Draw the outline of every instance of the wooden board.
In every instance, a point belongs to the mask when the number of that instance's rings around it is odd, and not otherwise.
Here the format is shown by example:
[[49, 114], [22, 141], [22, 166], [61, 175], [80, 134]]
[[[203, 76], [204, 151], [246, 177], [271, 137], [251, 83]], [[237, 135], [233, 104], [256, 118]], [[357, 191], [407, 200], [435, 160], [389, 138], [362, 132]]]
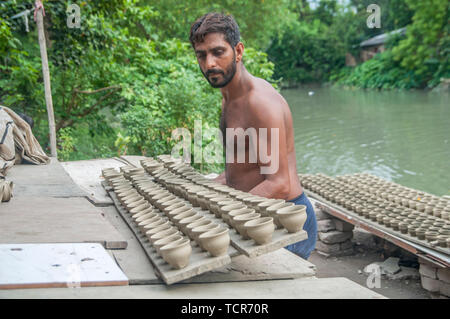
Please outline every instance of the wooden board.
[[12, 201], [21, 197], [36, 197], [40, 196], [51, 197], [58, 197], [62, 198], [67, 197], [86, 197], [88, 194], [75, 184], [71, 178], [59, 162], [55, 158], [51, 158], [51, 163], [47, 165], [37, 165], [25, 164], [15, 165], [9, 170], [7, 175], [8, 179], [14, 182], [13, 197]]
[[[213, 257], [208, 253], [203, 251], [194, 244], [188, 267], [181, 269], [174, 269], [169, 265], [157, 254], [155, 249], [151, 245], [145, 235], [141, 233], [134, 221], [125, 209], [124, 209], [113, 191], [109, 191], [108, 193], [112, 199], [119, 213], [139, 240], [144, 250], [154, 266], [157, 273], [164, 282], [169, 285], [224, 266], [231, 263], [230, 255], [226, 255], [217, 257]], [[232, 253], [232, 247], [230, 247], [229, 253]], [[104, 188], [108, 191], [107, 187]], [[104, 186], [107, 186], [103, 183]]]
[[272, 252], [291, 244], [308, 239], [307, 231], [302, 230], [296, 233], [288, 233], [286, 229], [283, 228], [279, 229], [275, 229], [271, 242], [261, 245], [256, 244], [254, 240], [244, 240], [240, 234], [232, 227], [230, 226], [220, 218], [217, 218], [214, 214], [207, 210], [203, 210], [199, 207], [194, 207], [194, 210], [214, 221], [219, 224], [230, 229], [229, 234], [230, 234], [231, 244], [241, 253], [251, 258]]
[[73, 198], [31, 197], [19, 197], [0, 205], [0, 243], [69, 243], [96, 242], [102, 244], [105, 248], [116, 249], [125, 249], [127, 246], [127, 242], [123, 237], [102, 215], [102, 211], [91, 204], [84, 198], [77, 197]]
[[404, 239], [443, 253], [450, 256], [450, 249], [438, 246], [433, 246], [425, 240], [421, 240], [408, 234], [404, 234], [399, 231], [396, 231], [391, 228], [387, 227], [358, 214], [352, 211], [347, 210], [346, 208], [342, 207], [337, 204], [330, 201], [317, 194], [310, 191], [304, 191], [308, 196], [318, 200], [323, 204], [318, 203], [319, 208], [333, 215], [332, 210], [336, 210], [341, 211], [352, 218], [356, 221], [361, 221], [375, 228], [382, 230], [382, 231]]
[[75, 243], [71, 244], [0, 244], [0, 289], [42, 288], [59, 287], [118, 286], [128, 285], [128, 279], [101, 245], [94, 243]]
[[94, 160], [87, 160], [64, 162], [60, 163], [65, 170], [77, 185], [87, 193], [88, 200], [96, 206], [106, 207], [113, 205], [112, 201], [103, 188], [100, 183], [104, 179], [101, 175], [101, 170], [103, 169], [112, 167], [117, 169], [126, 164], [116, 159], [96, 159]]

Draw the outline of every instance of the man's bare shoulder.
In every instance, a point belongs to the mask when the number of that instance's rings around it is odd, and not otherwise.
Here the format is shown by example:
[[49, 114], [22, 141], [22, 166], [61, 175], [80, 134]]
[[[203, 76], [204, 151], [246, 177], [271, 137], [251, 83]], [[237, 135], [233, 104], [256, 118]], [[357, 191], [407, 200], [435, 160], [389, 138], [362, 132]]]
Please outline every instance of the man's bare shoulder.
[[254, 88], [249, 95], [248, 100], [248, 108], [250, 113], [261, 116], [278, 118], [282, 116], [288, 105], [287, 103], [281, 94], [275, 90], [271, 84], [264, 80], [259, 78], [256, 78], [255, 84]]

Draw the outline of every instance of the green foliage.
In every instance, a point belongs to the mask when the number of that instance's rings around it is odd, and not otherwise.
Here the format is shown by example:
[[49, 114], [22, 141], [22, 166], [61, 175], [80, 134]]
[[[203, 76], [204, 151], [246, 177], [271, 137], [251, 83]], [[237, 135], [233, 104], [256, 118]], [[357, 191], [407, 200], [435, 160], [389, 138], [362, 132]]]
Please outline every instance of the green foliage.
[[288, 1], [284, 0], [230, 0], [220, 1], [204, 0], [190, 1], [168, 0], [147, 0], [143, 2], [153, 7], [161, 14], [154, 18], [155, 29], [160, 39], [177, 38], [187, 42], [189, 39], [189, 33], [191, 25], [196, 19], [209, 12], [221, 12], [233, 15], [240, 28], [242, 38], [245, 44], [260, 50], [264, 49], [268, 46], [272, 34], [282, 31], [282, 24], [280, 24], [280, 18], [285, 19], [290, 13], [287, 6]]
[[63, 161], [65, 161], [69, 159], [70, 158], [70, 154], [74, 151], [74, 146], [76, 142], [76, 140], [73, 136], [73, 129], [68, 127], [66, 128], [60, 129], [58, 132], [58, 138], [60, 147], [58, 151], [58, 158]]
[[[194, 120], [202, 120], [204, 126], [218, 126], [221, 100], [220, 91], [211, 88], [200, 72], [190, 44], [186, 41], [189, 30], [188, 19], [167, 29], [170, 17], [178, 16], [183, 19], [177, 11], [178, 5], [161, 15], [159, 5], [151, 7], [148, 2], [135, 0], [114, 1], [85, 1], [80, 3], [82, 20], [80, 29], [71, 29], [66, 26], [66, 9], [70, 1], [44, 1], [46, 11], [45, 24], [48, 36], [47, 42], [53, 101], [61, 160], [70, 160], [108, 156], [114, 156], [118, 153], [156, 155], [169, 152], [175, 142], [170, 140], [173, 128], [184, 127], [193, 130]], [[30, 16], [30, 33], [24, 32], [22, 20], [7, 22], [7, 18], [25, 9], [31, 9], [31, 4], [19, 5], [15, 1], [0, 4], [0, 54], [0, 102], [32, 116], [36, 123], [35, 134], [45, 149], [48, 142], [48, 128], [41, 72], [40, 55], [35, 25]], [[273, 64], [268, 61], [266, 54], [248, 47], [245, 54], [246, 66], [251, 72], [272, 82]], [[275, 8], [275, 1], [269, 1], [255, 11], [258, 3], [245, 5], [252, 15], [260, 17]], [[247, 39], [258, 39], [267, 31], [257, 29], [249, 31], [257, 25], [250, 24], [244, 28]], [[192, 21], [211, 5], [205, 1], [200, 11], [190, 10]]]
[[389, 89], [393, 88], [402, 89], [409, 89], [418, 87], [420, 85], [421, 79], [412, 71], [404, 69], [395, 62], [392, 57], [392, 52], [387, 51], [383, 53], [378, 54], [373, 58], [358, 66], [353, 69], [349, 68], [345, 68], [333, 74], [330, 79], [341, 85], [374, 89]]
[[322, 81], [327, 79], [329, 75], [334, 69], [342, 67], [345, 61], [345, 47], [336, 39], [330, 37], [332, 35], [328, 27], [318, 20], [314, 20], [314, 23], [297, 22], [287, 28], [281, 38], [275, 39], [268, 50], [268, 54], [272, 62], [276, 65], [274, 78], [282, 78], [287, 82], [303, 82]]
[[413, 23], [408, 26], [406, 38], [400, 42], [393, 50], [394, 59], [400, 62], [401, 66], [414, 72], [417, 76], [421, 76], [423, 80], [422, 85], [430, 81], [431, 86], [435, 85], [437, 80], [441, 77], [450, 77], [450, 66], [449, 62], [450, 46], [449, 24], [450, 14], [450, 6], [448, 0], [431, 0], [426, 2], [407, 0], [407, 4], [414, 12]]
[[365, 88], [389, 89], [393, 88], [402, 89], [433, 87], [439, 84], [442, 78], [450, 78], [450, 67], [449, 63], [450, 41], [449, 31], [450, 27], [448, 23], [450, 8], [446, 0], [432, 0], [431, 3], [409, 0], [404, 0], [399, 2], [394, 2], [388, 11], [392, 21], [395, 9], [401, 9], [406, 11], [406, 16], [403, 12], [404, 21], [413, 21], [407, 27], [406, 37], [393, 37], [385, 44], [388, 51], [377, 55], [372, 59], [358, 66], [354, 70], [346, 69], [334, 73], [331, 79], [340, 84]]

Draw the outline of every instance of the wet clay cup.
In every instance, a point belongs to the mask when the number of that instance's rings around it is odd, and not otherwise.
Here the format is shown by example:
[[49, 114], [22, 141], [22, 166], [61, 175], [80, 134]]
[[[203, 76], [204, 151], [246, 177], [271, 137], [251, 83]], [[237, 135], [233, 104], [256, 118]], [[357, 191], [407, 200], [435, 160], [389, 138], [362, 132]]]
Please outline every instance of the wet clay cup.
[[282, 202], [284, 203], [279, 203], [268, 207], [266, 210], [268, 216], [273, 218], [273, 221], [277, 229], [283, 227], [281, 223], [279, 221], [278, 216], [276, 213], [279, 209], [291, 206], [294, 206], [294, 203], [290, 202]]
[[146, 214], [144, 214], [140, 216], [133, 220], [138, 224], [144, 221], [155, 217], [159, 217], [158, 213], [150, 212]]
[[213, 209], [213, 212], [217, 218], [221, 218], [222, 213], [221, 208], [228, 205], [240, 203], [230, 198], [227, 198], [212, 205]]
[[186, 211], [176, 215], [173, 218], [173, 222], [177, 225], [179, 225], [180, 221], [185, 218], [197, 215], [200, 215], [197, 212], [192, 209], [187, 211]]
[[170, 211], [168, 211], [167, 215], [170, 220], [173, 221], [175, 216], [176, 216], [183, 213], [190, 211], [194, 211], [193, 208], [185, 205]]
[[254, 219], [246, 222], [244, 225], [245, 228], [249, 237], [254, 240], [257, 244], [261, 245], [269, 243], [271, 241], [273, 233], [275, 229], [275, 225], [274, 225], [272, 217], [261, 217], [263, 218]]
[[209, 220], [210, 219], [203, 218], [190, 223], [187, 225], [186, 226], [186, 230], [187, 234], [190, 238], [194, 239], [192, 232], [192, 231], [194, 228], [206, 225], [213, 224], [213, 221]]
[[203, 216], [199, 214], [197, 214], [181, 219], [179, 222], [179, 228], [183, 233], [187, 235], [188, 234], [187, 229], [187, 225], [196, 221], [199, 221], [207, 219]]
[[158, 254], [162, 254], [160, 252], [160, 248], [165, 245], [175, 242], [179, 242], [185, 238], [179, 234], [174, 234], [157, 240], [152, 244], [153, 246], [156, 250]]
[[[230, 225], [233, 227], [235, 227], [234, 217], [245, 214], [254, 213], [255, 213], [255, 210], [251, 208], [240, 208], [242, 209], [238, 209], [230, 211], [228, 214], [230, 218]], [[260, 217], [259, 215], [258, 217]]]
[[261, 214], [264, 217], [270, 217], [267, 211], [267, 209], [271, 206], [285, 202], [285, 200], [281, 199], [269, 199], [265, 201], [257, 204], [257, 212]]
[[157, 220], [147, 224], [142, 227], [142, 233], [144, 233], [144, 234], [148, 231], [159, 226], [164, 225], [171, 225], [169, 221], [165, 219], [161, 218], [160, 220]]
[[171, 201], [178, 198], [174, 195], [170, 194], [171, 195], [168, 195], [159, 199], [155, 202], [155, 206], [159, 208], [162, 212], [163, 210], [163, 204]]
[[256, 212], [259, 212], [258, 204], [259, 206], [259, 204], [267, 201], [268, 199], [264, 197], [259, 196], [255, 196], [251, 199], [246, 201], [247, 206], [252, 208], [256, 210]]
[[161, 216], [158, 213], [157, 215], [148, 219], [146, 219], [138, 223], [137, 224], [138, 228], [143, 232], [145, 226], [156, 221], [163, 220]]
[[229, 198], [225, 196], [217, 196], [210, 199], [208, 205], [210, 212], [214, 213], [218, 218], [219, 216], [219, 210], [218, 203], [222, 201], [227, 201]]
[[147, 202], [143, 204], [138, 206], [131, 209], [130, 209], [129, 213], [132, 215], [134, 215], [142, 211], [145, 211], [152, 207], [150, 203]]
[[280, 223], [284, 228], [286, 228], [289, 233], [294, 233], [299, 231], [303, 229], [303, 226], [307, 218], [306, 207], [305, 205], [293, 205], [295, 206], [290, 206], [282, 208], [276, 211], [277, 216]]
[[230, 240], [229, 231], [227, 228], [215, 228], [217, 229], [206, 231], [208, 232], [202, 233], [199, 237], [199, 241], [201, 242], [201, 246], [206, 250], [213, 256], [217, 257], [218, 256], [226, 255], [230, 244]]
[[251, 220], [260, 218], [262, 216], [258, 213], [257, 213], [251, 212], [253, 213], [249, 213], [235, 216], [234, 219], [234, 227], [242, 237], [244, 239], [250, 239], [249, 234], [248, 236], [247, 230], [244, 226], [245, 223]]
[[131, 215], [131, 217], [134, 221], [135, 220], [139, 217], [150, 213], [154, 213], [156, 217], [157, 215], [152, 207], [151, 207], [149, 208], [148, 208], [144, 210], [140, 211], [137, 213]]
[[165, 202], [161, 203], [160, 208], [165, 214], [168, 210], [168, 207], [170, 207], [175, 204], [184, 204], [184, 201], [176, 197], [175, 199], [169, 200]]
[[193, 240], [195, 240], [199, 245], [202, 249], [201, 243], [199, 241], [199, 237], [201, 234], [213, 229], [220, 228], [220, 225], [215, 223], [211, 223], [209, 224], [200, 226], [193, 228], [191, 232], [192, 234]]
[[230, 211], [238, 209], [246, 208], [248, 207], [244, 204], [237, 202], [239, 203], [236, 203], [220, 207], [221, 217], [226, 223], [230, 225], [230, 216], [228, 215]]
[[143, 199], [143, 197], [136, 191], [134, 194], [128, 195], [119, 200], [122, 204], [123, 206], [127, 207], [127, 204], [129, 204], [137, 201]]
[[158, 226], [147, 231], [146, 232], [145, 234], [146, 236], [149, 240], [150, 242], [150, 237], [155, 234], [161, 232], [165, 230], [174, 229], [177, 231], [178, 231], [177, 228], [174, 227], [169, 224], [163, 224], [159, 226]]
[[163, 238], [176, 234], [181, 235], [177, 228], [173, 227], [171, 227], [166, 229], [165, 229], [155, 233], [151, 234], [151, 236], [149, 232], [145, 233], [149, 240], [152, 244], [156, 241]]
[[183, 207], [186, 205], [184, 201], [183, 201], [180, 200], [176, 202], [169, 206], [164, 208], [163, 212], [167, 215], [172, 211], [178, 208]]
[[176, 269], [181, 269], [185, 267], [189, 264], [189, 259], [192, 252], [192, 249], [189, 238], [185, 238], [180, 241], [170, 243], [161, 247], [160, 252], [164, 260], [171, 266]]
[[147, 203], [149, 202], [144, 198], [142, 198], [142, 199], [135, 202], [131, 203], [127, 205], [126, 204], [127, 210], [129, 213], [132, 209]]

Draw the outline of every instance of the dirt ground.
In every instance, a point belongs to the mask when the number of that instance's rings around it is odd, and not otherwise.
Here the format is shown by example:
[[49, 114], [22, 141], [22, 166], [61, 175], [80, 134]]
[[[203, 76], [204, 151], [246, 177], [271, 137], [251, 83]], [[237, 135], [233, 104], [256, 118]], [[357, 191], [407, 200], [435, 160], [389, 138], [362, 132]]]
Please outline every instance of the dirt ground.
[[317, 266], [317, 278], [335, 277], [345, 277], [357, 283], [389, 298], [396, 299], [430, 299], [431, 295], [421, 287], [420, 278], [410, 278], [399, 280], [391, 280], [382, 275], [380, 288], [370, 288], [367, 284], [368, 276], [363, 271], [366, 266], [374, 262], [382, 262], [390, 256], [400, 257], [400, 263], [409, 267], [418, 269], [418, 265], [415, 261], [415, 257], [401, 249], [388, 244], [376, 237], [362, 230], [355, 228], [353, 238], [355, 249], [355, 254], [351, 256], [333, 257], [326, 257], [314, 251], [308, 260]]

